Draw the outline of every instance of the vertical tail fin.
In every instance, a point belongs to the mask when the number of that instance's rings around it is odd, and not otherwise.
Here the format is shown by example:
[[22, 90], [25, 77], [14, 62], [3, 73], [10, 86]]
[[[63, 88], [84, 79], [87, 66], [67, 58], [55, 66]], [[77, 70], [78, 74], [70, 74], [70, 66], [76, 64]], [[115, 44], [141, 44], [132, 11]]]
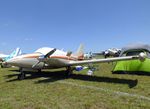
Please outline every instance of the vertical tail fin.
[[15, 52], [13, 56], [14, 57], [15, 57], [21, 54], [22, 53], [20, 48], [16, 48]]
[[21, 49], [19, 48], [15, 48], [17, 49], [13, 51], [9, 56], [4, 59], [4, 61], [6, 61], [21, 54]]
[[84, 58], [84, 48], [83, 44], [80, 44], [80, 45], [76, 53], [76, 57], [77, 56], [79, 60]]

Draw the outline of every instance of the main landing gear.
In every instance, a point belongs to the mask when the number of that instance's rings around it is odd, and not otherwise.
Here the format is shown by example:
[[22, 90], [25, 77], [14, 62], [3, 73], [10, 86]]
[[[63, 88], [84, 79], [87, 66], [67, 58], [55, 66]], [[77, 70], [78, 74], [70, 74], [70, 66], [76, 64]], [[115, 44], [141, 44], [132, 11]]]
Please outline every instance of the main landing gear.
[[66, 72], [66, 76], [69, 77], [73, 72], [73, 67], [72, 69], [69, 65], [66, 69], [67, 69]]

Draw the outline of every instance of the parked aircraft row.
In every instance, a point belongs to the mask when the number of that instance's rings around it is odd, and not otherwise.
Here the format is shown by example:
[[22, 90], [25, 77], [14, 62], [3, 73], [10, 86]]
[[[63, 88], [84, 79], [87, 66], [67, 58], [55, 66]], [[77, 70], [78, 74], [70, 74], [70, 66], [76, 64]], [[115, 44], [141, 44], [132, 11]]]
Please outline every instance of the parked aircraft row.
[[120, 55], [121, 51], [121, 49], [115, 48], [111, 48], [107, 49], [107, 50], [95, 53], [92, 54], [95, 55], [102, 55], [106, 58], [111, 56], [112, 57], [118, 57]]
[[20, 55], [10, 58], [4, 62], [3, 63], [3, 64], [8, 65], [8, 64], [10, 65], [19, 67], [20, 71], [20, 73], [17, 78], [21, 80], [25, 78], [25, 70], [36, 70], [39, 72], [43, 69], [53, 69], [62, 68], [66, 68], [66, 75], [69, 76], [73, 71], [74, 70], [78, 70], [78, 71], [83, 69], [82, 65], [86, 64], [97, 63], [111, 62], [118, 61], [124, 61], [135, 60], [139, 60], [144, 61], [146, 57], [146, 54], [144, 53], [142, 53], [130, 56], [115, 57], [111, 58], [103, 59], [85, 59], [83, 49], [83, 45], [80, 45], [80, 46], [77, 51], [77, 52], [73, 54], [72, 52], [66, 52], [62, 50], [59, 49], [46, 47], [40, 48], [34, 52], [33, 53]]

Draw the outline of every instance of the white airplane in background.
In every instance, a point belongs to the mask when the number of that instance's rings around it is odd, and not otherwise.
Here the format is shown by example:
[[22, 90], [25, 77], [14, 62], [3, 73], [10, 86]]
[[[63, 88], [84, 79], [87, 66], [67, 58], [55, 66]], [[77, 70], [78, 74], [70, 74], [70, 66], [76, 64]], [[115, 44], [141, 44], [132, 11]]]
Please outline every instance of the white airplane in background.
[[0, 61], [4, 61], [2, 60], [10, 55], [8, 55], [4, 54], [0, 54]]
[[108, 51], [110, 55], [111, 56], [115, 56], [113, 57], [119, 56], [120, 52], [121, 54], [121, 49], [115, 48], [112, 48], [108, 49]]
[[43, 69], [51, 69], [64, 68], [62, 67], [66, 68], [66, 74], [69, 75], [71, 74], [73, 70], [72, 67], [75, 68], [74, 66], [78, 66], [83, 64], [100, 63], [107, 62], [118, 61], [129, 60], [140, 59], [142, 62], [146, 57], [144, 53], [139, 54], [141, 55], [136, 56], [132, 56], [120, 57], [105, 59], [98, 59], [84, 60], [83, 51], [83, 46], [81, 45], [78, 50], [76, 54], [72, 54], [71, 52], [65, 52], [61, 50], [54, 48], [49, 48], [47, 47], [41, 48], [34, 52], [34, 53], [17, 56], [13, 58], [9, 59], [11, 60], [6, 61], [6, 63], [14, 66], [18, 66], [20, 69], [20, 73], [17, 78], [21, 80], [25, 78], [25, 73], [24, 71], [28, 69], [32, 70], [36, 70], [40, 72], [42, 68]]
[[93, 53], [93, 55], [104, 55], [105, 59], [106, 58], [110, 56], [117, 57], [120, 55], [121, 51], [121, 49], [115, 48], [109, 48], [111, 49], [107, 49], [107, 50], [96, 53]]
[[88, 52], [84, 54], [84, 59], [92, 59], [93, 57], [93, 56], [92, 52]]

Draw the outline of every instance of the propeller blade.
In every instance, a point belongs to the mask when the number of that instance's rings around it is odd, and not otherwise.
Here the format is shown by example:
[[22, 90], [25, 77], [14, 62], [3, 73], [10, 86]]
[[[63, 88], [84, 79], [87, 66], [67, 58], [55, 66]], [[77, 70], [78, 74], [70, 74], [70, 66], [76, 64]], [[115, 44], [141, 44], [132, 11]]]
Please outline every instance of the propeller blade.
[[33, 65], [32, 64], [32, 68], [36, 68], [34, 67], [36, 66], [41, 62], [39, 61]]
[[46, 58], [53, 54], [56, 50], [56, 48], [54, 48], [54, 49], [47, 53], [44, 57], [45, 58]]
[[36, 58], [38, 59], [38, 62], [33, 65], [32, 64], [32, 68], [35, 68], [40, 62], [44, 62], [45, 58], [46, 58], [53, 54], [56, 50], [56, 48], [55, 48], [49, 52], [43, 57]]

